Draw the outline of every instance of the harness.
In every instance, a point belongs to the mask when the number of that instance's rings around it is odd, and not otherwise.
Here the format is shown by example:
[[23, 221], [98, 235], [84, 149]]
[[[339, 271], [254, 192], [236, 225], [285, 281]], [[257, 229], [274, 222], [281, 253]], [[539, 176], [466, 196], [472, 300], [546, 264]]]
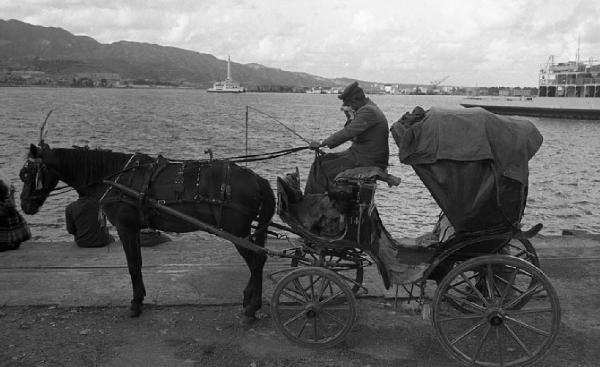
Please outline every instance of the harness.
[[[165, 193], [165, 197], [172, 197], [172, 199], [153, 198], [161, 205], [168, 206], [180, 204], [202, 203], [209, 206], [216, 223], [216, 228], [221, 228], [224, 209], [229, 208], [250, 215], [254, 215], [255, 211], [248, 207], [232, 202], [231, 163], [227, 161], [202, 160], [198, 161], [171, 161], [159, 155], [154, 161], [146, 162], [147, 156], [135, 153], [126, 164], [121, 172], [126, 174], [119, 174], [113, 182], [132, 188], [138, 192], [137, 197], [133, 197], [129, 194], [121, 191], [116, 195], [108, 195], [114, 186], [109, 187], [100, 200], [102, 204], [116, 202], [124, 202], [137, 206], [143, 226], [149, 225], [148, 210], [148, 200], [152, 186], [161, 174], [170, 174], [164, 170], [176, 165], [176, 170], [172, 177], [171, 194]], [[205, 172], [210, 172], [217, 164], [222, 166], [221, 179], [212, 180], [212, 175], [205, 176]], [[194, 171], [195, 182], [191, 185], [187, 185], [187, 195], [185, 176], [190, 170]], [[204, 187], [202, 183], [202, 177], [209, 177], [208, 182], [204, 181]], [[219, 188], [214, 192], [209, 189], [213, 187]], [[195, 187], [195, 192], [190, 192], [192, 187]], [[208, 196], [204, 191], [208, 187]]]

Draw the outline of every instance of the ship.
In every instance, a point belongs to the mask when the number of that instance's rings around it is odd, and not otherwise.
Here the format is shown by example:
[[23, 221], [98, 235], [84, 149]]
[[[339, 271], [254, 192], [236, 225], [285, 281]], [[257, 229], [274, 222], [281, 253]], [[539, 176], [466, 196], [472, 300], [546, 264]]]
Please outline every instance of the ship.
[[579, 60], [560, 63], [554, 63], [554, 57], [550, 56], [545, 66], [540, 69], [538, 97], [574, 97], [578, 98], [595, 97], [600, 97], [600, 60], [592, 58], [585, 62]]
[[580, 61], [578, 56], [576, 61], [554, 63], [554, 57], [550, 56], [545, 64], [540, 69], [539, 75], [538, 92], [537, 96], [531, 97], [495, 97], [485, 98], [481, 97], [467, 98], [460, 104], [464, 107], [480, 107], [497, 114], [555, 118], [591, 120], [600, 120], [600, 60], [591, 58], [586, 61]]
[[228, 55], [227, 66], [227, 77], [225, 80], [216, 82], [214, 83], [212, 88], [207, 89], [207, 92], [216, 93], [242, 93], [246, 92], [246, 89], [232, 79], [231, 76], [230, 58]]

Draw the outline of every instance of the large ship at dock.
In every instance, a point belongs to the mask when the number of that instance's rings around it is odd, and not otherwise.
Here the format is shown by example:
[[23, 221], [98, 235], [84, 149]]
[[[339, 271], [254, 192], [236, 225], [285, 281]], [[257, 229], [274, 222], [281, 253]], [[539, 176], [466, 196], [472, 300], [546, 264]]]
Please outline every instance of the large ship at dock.
[[207, 92], [218, 93], [242, 93], [246, 91], [244, 87], [232, 80], [231, 75], [230, 58], [228, 55], [227, 66], [227, 78], [223, 81], [219, 81], [214, 83], [212, 88], [207, 89]]
[[545, 66], [541, 68], [539, 76], [539, 97], [600, 97], [600, 60], [591, 58], [587, 61], [571, 61], [559, 63], [554, 63], [554, 57], [550, 56]]
[[521, 97], [492, 97], [486, 98], [478, 97], [466, 99], [460, 104], [464, 107], [480, 107], [497, 114], [555, 118], [595, 120], [600, 121], [600, 60], [591, 58], [586, 61], [571, 61], [559, 63], [554, 63], [554, 59], [551, 55], [545, 64], [540, 68], [538, 96], [525, 98]]

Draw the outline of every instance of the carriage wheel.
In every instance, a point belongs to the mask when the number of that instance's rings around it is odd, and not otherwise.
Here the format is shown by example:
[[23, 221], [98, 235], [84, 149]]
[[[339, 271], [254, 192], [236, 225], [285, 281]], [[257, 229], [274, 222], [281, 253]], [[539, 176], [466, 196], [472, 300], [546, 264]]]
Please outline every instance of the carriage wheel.
[[274, 291], [271, 301], [271, 313], [276, 326], [288, 339], [302, 346], [322, 348], [330, 347], [342, 342], [352, 327], [357, 315], [357, 307], [355, 298], [347, 283], [343, 280], [333, 271], [318, 267], [307, 267], [294, 270], [279, 281]]
[[[558, 297], [549, 280], [539, 268], [521, 259], [504, 255], [487, 255], [468, 260], [458, 265], [446, 275], [437, 289], [432, 302], [433, 317], [432, 322], [437, 336], [442, 345], [453, 357], [466, 364], [480, 366], [524, 366], [533, 363], [546, 354], [556, 338], [560, 322], [561, 314]], [[473, 272], [485, 273], [485, 292], [480, 292], [470, 277]], [[465, 313], [448, 304], [450, 299], [470, 309], [470, 313]], [[471, 291], [466, 293], [462, 287], [455, 288], [456, 284], [465, 284], [469, 284]]]
[[[510, 255], [524, 260], [534, 265], [535, 267], [540, 268], [540, 262], [536, 251], [531, 242], [527, 239], [511, 239], [508, 244], [501, 249], [501, 254]], [[485, 293], [485, 276], [477, 272], [472, 272], [469, 277], [480, 291]], [[450, 299], [447, 301], [463, 313], [469, 313], [473, 311], [469, 308], [464, 306], [460, 303]], [[467, 282], [462, 282], [461, 285], [457, 284], [454, 287], [459, 288], [462, 286], [463, 291], [468, 291], [469, 289]], [[519, 308], [526, 304], [528, 300], [526, 296], [513, 308]], [[530, 287], [535, 286], [535, 279], [532, 277]], [[454, 265], [457, 266], [458, 262]]]
[[348, 284], [355, 295], [365, 288], [363, 286], [365, 259], [359, 253], [351, 252], [346, 250], [340, 254], [329, 253], [320, 257], [316, 254], [312, 252], [307, 252], [303, 253], [298, 249], [295, 256], [303, 256], [303, 258], [296, 257], [291, 259], [291, 267], [306, 266], [317, 266], [326, 268], [332, 270], [342, 277]]

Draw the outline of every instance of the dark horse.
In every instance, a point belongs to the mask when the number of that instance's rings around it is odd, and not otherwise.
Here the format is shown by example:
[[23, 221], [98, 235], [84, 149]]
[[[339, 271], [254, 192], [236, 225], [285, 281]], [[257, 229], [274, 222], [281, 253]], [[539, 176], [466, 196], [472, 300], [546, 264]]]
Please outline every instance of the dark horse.
[[[72, 187], [80, 194], [99, 199], [106, 217], [116, 228], [124, 249], [133, 288], [133, 298], [131, 302], [131, 316], [135, 317], [141, 314], [145, 290], [142, 278], [142, 260], [140, 246], [140, 229], [150, 227], [169, 232], [183, 233], [205, 229], [161, 210], [148, 202], [160, 203], [164, 207], [170, 208], [239, 238], [248, 238], [256, 245], [264, 247], [267, 229], [275, 210], [275, 198], [268, 181], [249, 170], [230, 162], [217, 160], [187, 161], [173, 161], [160, 156], [155, 158], [142, 154], [130, 154], [84, 148], [51, 148], [41, 140], [39, 146], [31, 145], [27, 160], [19, 175], [24, 184], [21, 196], [21, 208], [27, 214], [36, 214], [60, 180]], [[244, 314], [251, 319], [261, 307], [263, 269], [266, 258], [265, 252], [252, 251], [248, 248], [234, 244], [248, 265], [251, 275], [243, 293]], [[125, 186], [135, 191], [139, 195], [130, 195], [103, 180], [107, 179]], [[256, 230], [251, 234], [252, 221], [257, 220]]]

